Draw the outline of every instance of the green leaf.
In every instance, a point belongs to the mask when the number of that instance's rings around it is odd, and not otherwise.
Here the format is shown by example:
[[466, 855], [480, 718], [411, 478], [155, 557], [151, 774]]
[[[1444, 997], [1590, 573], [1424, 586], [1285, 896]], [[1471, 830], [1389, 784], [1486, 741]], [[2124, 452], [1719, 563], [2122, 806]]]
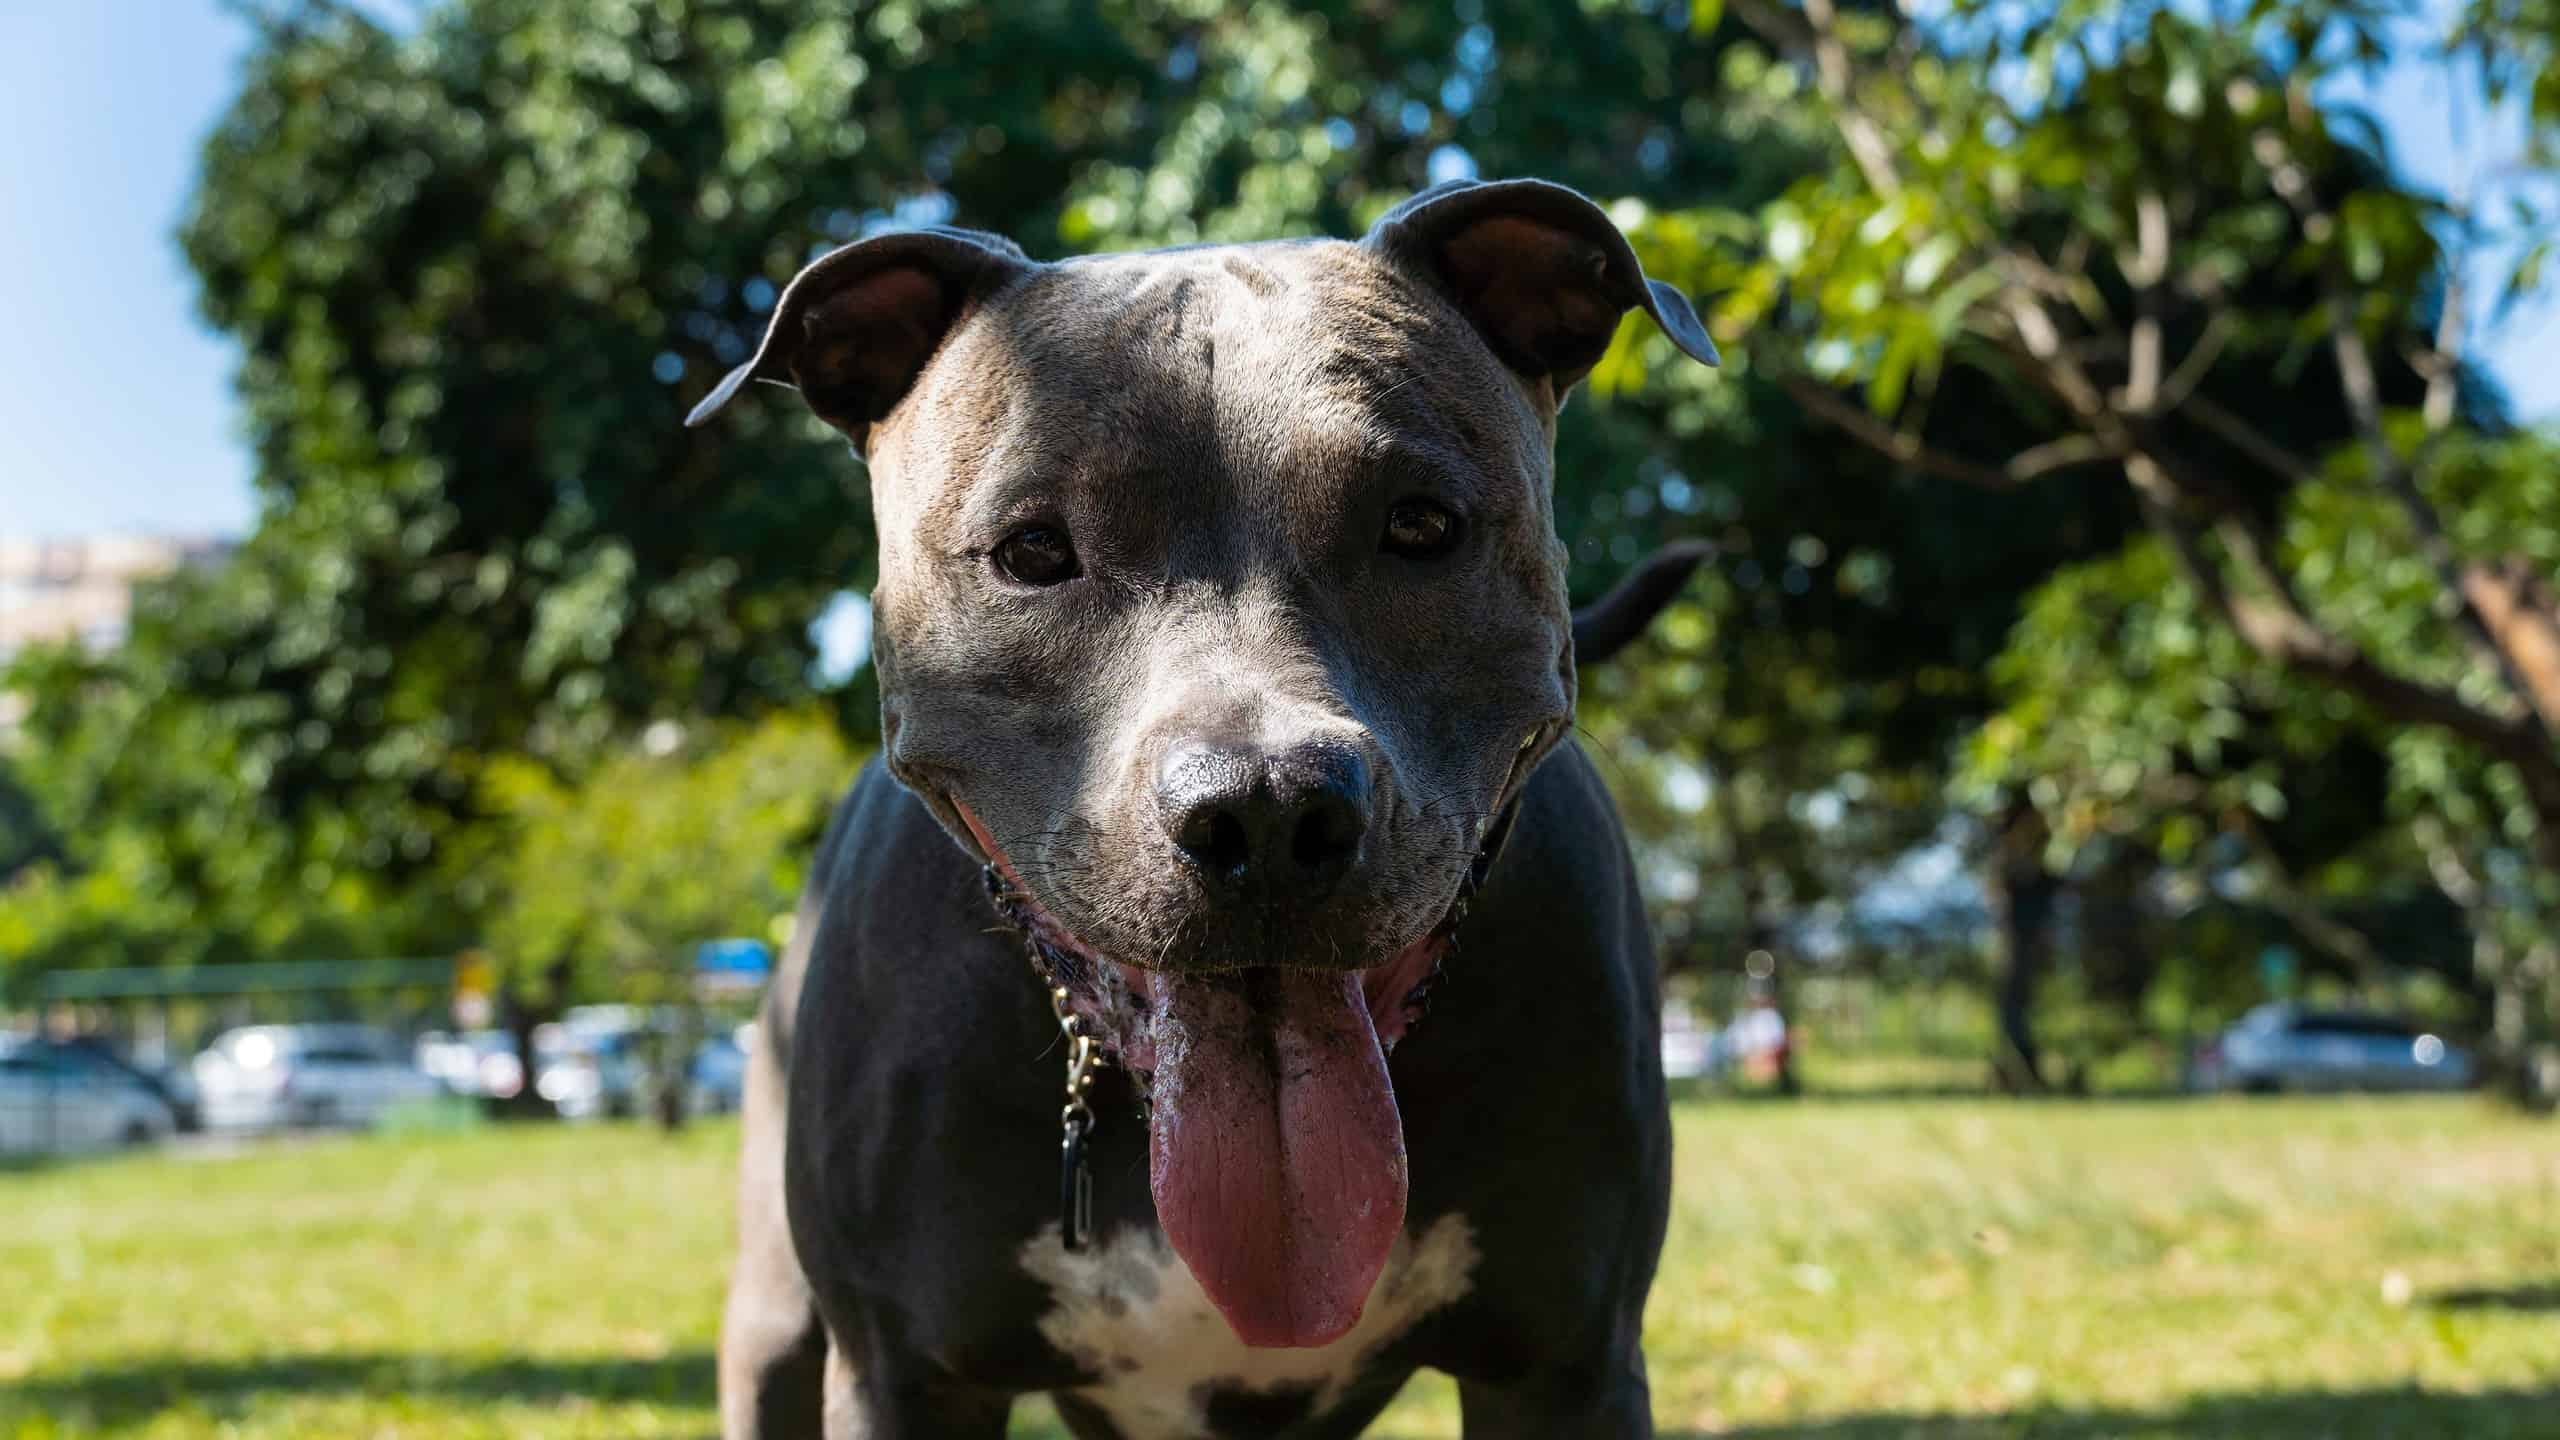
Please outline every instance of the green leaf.
[[1913, 252], [1905, 265], [1902, 279], [1906, 289], [1917, 292], [1925, 292], [1931, 287], [1961, 251], [1961, 241], [1951, 233], [1941, 232], [1932, 236]]
[[1894, 334], [1881, 355], [1867, 385], [1867, 400], [1870, 409], [1880, 416], [1891, 418], [1900, 412], [1908, 383], [1915, 367], [1921, 359], [1924, 342], [1915, 332], [1907, 329]]

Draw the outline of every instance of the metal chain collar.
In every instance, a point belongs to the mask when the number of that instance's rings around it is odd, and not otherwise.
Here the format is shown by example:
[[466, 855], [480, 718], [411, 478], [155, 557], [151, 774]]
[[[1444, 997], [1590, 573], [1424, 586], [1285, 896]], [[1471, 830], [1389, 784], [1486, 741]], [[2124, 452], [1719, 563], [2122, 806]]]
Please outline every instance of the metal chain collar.
[[1081, 1017], [1072, 1011], [1068, 988], [1051, 982], [1048, 994], [1066, 1046], [1065, 1101], [1061, 1114], [1061, 1223], [1064, 1248], [1079, 1252], [1092, 1229], [1092, 1174], [1085, 1155], [1085, 1144], [1095, 1121], [1087, 1096], [1094, 1072], [1105, 1061], [1095, 1040], [1081, 1032]]

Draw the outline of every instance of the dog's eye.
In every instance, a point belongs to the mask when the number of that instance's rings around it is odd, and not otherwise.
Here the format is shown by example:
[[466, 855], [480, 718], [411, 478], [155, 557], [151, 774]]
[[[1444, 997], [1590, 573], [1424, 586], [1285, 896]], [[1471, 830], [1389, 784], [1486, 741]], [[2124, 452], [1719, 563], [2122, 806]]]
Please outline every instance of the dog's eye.
[[996, 546], [991, 555], [997, 568], [1010, 579], [1025, 585], [1050, 586], [1075, 578], [1080, 572], [1077, 556], [1064, 530], [1035, 524], [1013, 532]]
[[1458, 518], [1446, 508], [1428, 500], [1410, 499], [1397, 502], [1390, 507], [1381, 547], [1385, 552], [1412, 559], [1430, 559], [1444, 554], [1455, 545], [1460, 529]]

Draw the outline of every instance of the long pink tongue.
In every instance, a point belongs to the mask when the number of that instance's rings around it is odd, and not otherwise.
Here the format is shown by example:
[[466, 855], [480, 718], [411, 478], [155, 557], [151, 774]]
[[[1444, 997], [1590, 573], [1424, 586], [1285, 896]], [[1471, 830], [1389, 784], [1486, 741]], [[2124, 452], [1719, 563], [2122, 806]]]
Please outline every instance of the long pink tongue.
[[1340, 1337], [1356, 1323], [1404, 1219], [1407, 1178], [1401, 1123], [1358, 973], [1271, 970], [1218, 978], [1153, 977], [1157, 1058], [1152, 1087], [1151, 1182], [1159, 1221], [1172, 1245], [1243, 1343], [1254, 1346], [1319, 1346]]

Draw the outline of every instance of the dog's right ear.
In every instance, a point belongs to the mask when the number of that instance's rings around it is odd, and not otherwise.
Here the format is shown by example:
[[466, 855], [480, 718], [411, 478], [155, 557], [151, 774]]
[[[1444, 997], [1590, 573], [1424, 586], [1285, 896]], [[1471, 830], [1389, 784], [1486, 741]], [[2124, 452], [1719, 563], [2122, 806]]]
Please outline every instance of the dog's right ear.
[[781, 295], [756, 355], [729, 373], [686, 418], [689, 427], [707, 421], [750, 379], [795, 386], [811, 409], [863, 450], [870, 427], [894, 409], [971, 302], [1036, 267], [1012, 241], [982, 232], [936, 227], [877, 236], [834, 250], [803, 268]]

